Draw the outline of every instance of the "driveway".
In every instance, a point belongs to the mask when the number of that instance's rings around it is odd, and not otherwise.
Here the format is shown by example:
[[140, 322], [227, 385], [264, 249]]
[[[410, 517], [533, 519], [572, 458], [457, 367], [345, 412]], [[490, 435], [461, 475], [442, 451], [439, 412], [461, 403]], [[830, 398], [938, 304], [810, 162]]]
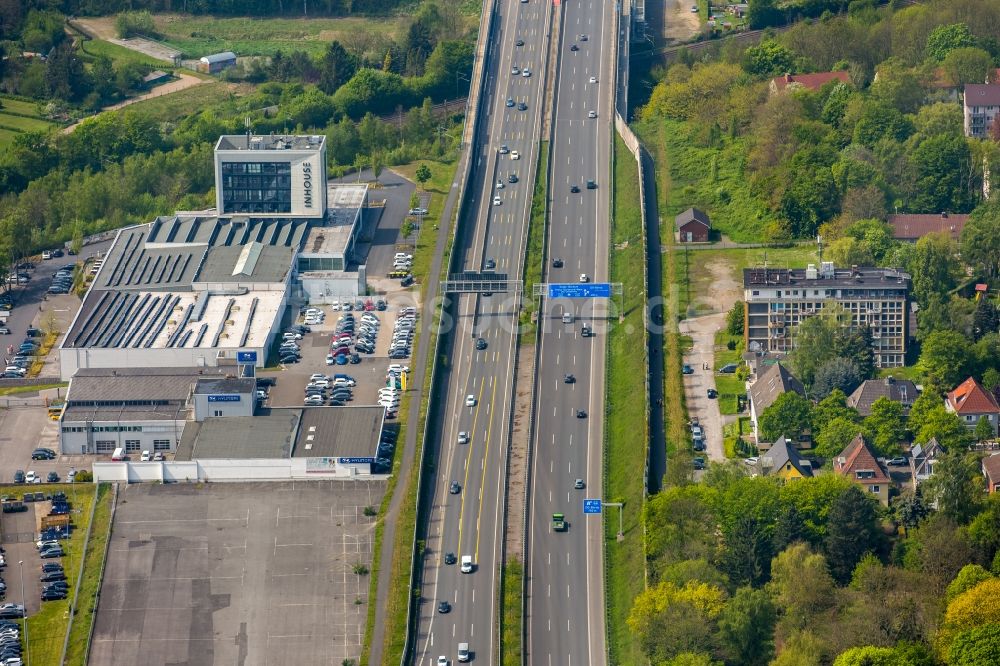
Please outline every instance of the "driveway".
[[687, 410], [690, 418], [697, 417], [704, 431], [709, 460], [721, 462], [726, 460], [723, 444], [723, 429], [724, 421], [720, 412], [718, 400], [707, 398], [707, 389], [716, 387], [714, 376], [714, 337], [716, 332], [725, 325], [726, 313], [720, 313], [680, 321], [679, 332], [692, 338], [692, 348], [684, 354], [683, 361], [694, 369], [694, 374], [684, 375], [684, 382]]

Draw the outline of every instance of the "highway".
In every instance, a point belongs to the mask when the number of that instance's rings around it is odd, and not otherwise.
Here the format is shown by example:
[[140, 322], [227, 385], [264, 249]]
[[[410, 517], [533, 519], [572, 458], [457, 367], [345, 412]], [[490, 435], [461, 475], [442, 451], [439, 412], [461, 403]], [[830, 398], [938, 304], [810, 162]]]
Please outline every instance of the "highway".
[[[514, 294], [459, 295], [455, 338], [448, 365], [445, 415], [439, 445], [421, 581], [421, 598], [415, 646], [417, 664], [436, 664], [439, 655], [456, 662], [459, 643], [468, 643], [472, 657], [478, 664], [496, 663], [497, 598], [503, 531], [503, 489], [511, 418], [514, 355], [518, 301]], [[491, 259], [496, 272], [521, 277], [541, 127], [544, 76], [547, 64], [550, 2], [504, 0], [499, 5], [495, 35], [488, 49], [479, 134], [473, 140], [474, 177], [465, 196], [469, 196], [468, 215], [458, 221], [460, 225], [474, 225], [466, 246], [454, 248], [464, 256], [463, 270], [482, 270]], [[471, 556], [476, 565], [472, 573], [459, 573], [462, 556]], [[438, 613], [440, 601], [451, 603], [450, 613]], [[453, 553], [459, 562], [445, 564], [445, 553]], [[458, 443], [460, 431], [470, 434], [468, 443]], [[460, 484], [460, 493], [449, 492], [452, 482]], [[467, 396], [473, 396], [475, 405], [467, 406]], [[522, 75], [527, 66], [531, 76]], [[503, 145], [511, 152], [500, 153]], [[509, 182], [512, 173], [518, 182]]]
[[[566, 300], [543, 302], [543, 330], [538, 359], [535, 414], [536, 422], [530, 495], [526, 664], [578, 666], [605, 663], [602, 533], [601, 517], [583, 515], [582, 499], [601, 497], [605, 341], [603, 320], [608, 310], [606, 301]], [[614, 85], [613, 58], [615, 44], [612, 23], [613, 4], [596, 0], [563, 2], [551, 159], [550, 201], [551, 207], [545, 282], [578, 282], [584, 273], [591, 282], [607, 282], [611, 182], [610, 159]], [[569, 525], [565, 532], [553, 531], [552, 513], [563, 513]], [[592, 325], [596, 337], [581, 337], [582, 324]], [[563, 323], [563, 312], [572, 313], [573, 323]], [[585, 483], [583, 489], [575, 488], [577, 478]], [[587, 180], [595, 181], [596, 189], [588, 189]], [[587, 418], [577, 417], [580, 410], [587, 411]], [[636, 461], [637, 473], [641, 473], [642, 461]]]

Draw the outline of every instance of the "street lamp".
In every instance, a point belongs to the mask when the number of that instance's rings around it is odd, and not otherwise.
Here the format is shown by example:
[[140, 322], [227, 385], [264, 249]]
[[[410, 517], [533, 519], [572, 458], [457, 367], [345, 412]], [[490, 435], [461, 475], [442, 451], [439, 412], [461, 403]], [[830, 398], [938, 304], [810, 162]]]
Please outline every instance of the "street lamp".
[[23, 573], [23, 559], [18, 562], [19, 566], [20, 586], [23, 610], [22, 615], [24, 631], [25, 653], [25, 664], [30, 663], [30, 646], [28, 628], [26, 604], [26, 600], [24, 592]]

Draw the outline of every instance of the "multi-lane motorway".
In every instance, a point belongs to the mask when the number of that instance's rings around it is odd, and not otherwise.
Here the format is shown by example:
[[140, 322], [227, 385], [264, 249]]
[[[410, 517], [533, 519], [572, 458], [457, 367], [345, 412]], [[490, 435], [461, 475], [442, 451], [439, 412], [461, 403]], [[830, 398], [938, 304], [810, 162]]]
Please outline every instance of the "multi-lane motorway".
[[[460, 643], [468, 643], [473, 658], [479, 663], [494, 664], [496, 639], [499, 562], [503, 536], [502, 505], [512, 403], [512, 375], [518, 303], [513, 294], [459, 296], [457, 332], [450, 357], [445, 415], [435, 468], [436, 476], [426, 541], [428, 555], [424, 560], [416, 646], [416, 663], [435, 664], [441, 655], [455, 662]], [[474, 177], [467, 193], [469, 214], [460, 225], [474, 225], [464, 248], [464, 270], [478, 271], [495, 262], [494, 271], [517, 277], [521, 275], [541, 127], [544, 76], [547, 62], [550, 3], [544, 0], [499, 2], [494, 37], [489, 47], [479, 135], [473, 138]], [[473, 558], [474, 571], [464, 574], [459, 571], [464, 556]], [[452, 605], [448, 613], [437, 612], [442, 600]], [[468, 433], [468, 442], [459, 443], [459, 433]], [[456, 563], [446, 564], [448, 553], [455, 555]]]
[[[604, 359], [603, 319], [607, 310], [602, 300], [545, 301], [536, 390], [536, 433], [530, 495], [526, 664], [594, 665], [605, 661], [602, 540], [600, 516], [583, 516], [583, 498], [601, 498]], [[609, 234], [610, 154], [614, 83], [611, 3], [594, 0], [564, 2], [554, 105], [550, 191], [551, 207], [546, 282], [577, 282], [583, 274], [592, 282], [606, 282]], [[563, 513], [569, 526], [565, 532], [553, 531], [552, 513]], [[582, 337], [582, 325], [591, 325], [597, 337]], [[573, 323], [563, 323], [564, 312], [572, 313]], [[592, 179], [597, 189], [586, 187]]]

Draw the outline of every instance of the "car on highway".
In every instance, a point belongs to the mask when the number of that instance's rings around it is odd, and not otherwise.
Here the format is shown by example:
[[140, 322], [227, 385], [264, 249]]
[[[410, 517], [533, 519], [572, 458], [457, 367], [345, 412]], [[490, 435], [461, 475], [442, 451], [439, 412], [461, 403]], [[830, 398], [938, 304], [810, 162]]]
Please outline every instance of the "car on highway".
[[578, 193], [580, 192], [580, 188], [576, 184], [572, 184], [570, 188], [571, 193]]
[[498, 179], [496, 182], [495, 187], [496, 189], [501, 190], [505, 188], [505, 185], [503, 181]]
[[576, 413], [576, 417], [581, 419], [583, 418], [587, 418], [588, 414], [585, 410], [577, 410]]
[[436, 666], [449, 666], [449, 661], [447, 657], [443, 655], [442, 655], [438, 657], [437, 661]]
[[[466, 396], [465, 401], [465, 406], [472, 407], [476, 405], [476, 400], [475, 396], [470, 394]], [[28, 473], [31, 474], [33, 473]]]
[[574, 489], [584, 489], [585, 485], [583, 480], [581, 479], [576, 479], [574, 485]]
[[456, 563], [457, 559], [454, 553], [450, 552], [446, 552], [444, 556], [444, 563], [447, 565], [452, 565]]
[[461, 486], [458, 482], [452, 481], [449, 487], [449, 494], [459, 494], [461, 491]]
[[588, 41], [589, 38], [587, 34], [579, 34], [577, 37], [578, 41], [584, 42]]
[[465, 431], [460, 431], [458, 434], [457, 441], [459, 445], [467, 444], [469, 441], [469, 433]]
[[560, 258], [554, 258], [552, 262], [552, 266], [555, 268], [562, 268], [564, 264], [562, 259]]
[[510, 108], [514, 107], [515, 103], [513, 99], [509, 97], [508, 97], [505, 103], [506, 107]]
[[579, 282], [582, 283], [587, 283], [591, 280], [590, 279], [588, 275], [584, 273], [585, 274], [580, 274], [579, 278]]
[[579, 48], [576, 44], [572, 44], [574, 45], [571, 45], [570, 49], [572, 52], [576, 52], [580, 49]]
[[479, 350], [484, 350], [487, 348], [488, 344], [483, 338], [478, 338], [476, 344], [476, 349]]
[[438, 613], [445, 614], [449, 613], [451, 609], [450, 603], [446, 601], [442, 601], [438, 603], [437, 611]]
[[495, 196], [493, 199], [492, 203], [494, 206], [498, 206], [502, 204], [501, 198], [499, 196]]
[[597, 112], [593, 110], [592, 110], [588, 112], [588, 117], [592, 119], [597, 118]]
[[519, 160], [520, 158], [520, 153], [516, 150], [510, 152], [511, 158], [513, 160]]
[[526, 68], [524, 68], [521, 73], [521, 77], [527, 78], [531, 77], [531, 73], [530, 69]]
[[589, 79], [589, 83], [594, 84], [596, 84], [598, 81], [597, 77], [593, 76], [592, 75]]
[[522, 111], [526, 111], [528, 107], [526, 103], [522, 101], [523, 102], [518, 103], [518, 110]]
[[564, 378], [564, 382], [567, 384], [572, 384], [576, 382], [576, 377], [572, 374], [566, 374]]
[[520, 73], [520, 69], [517, 65], [511, 67], [511, 74], [514, 75], [519, 75]]
[[468, 643], [459, 643], [457, 654], [457, 658], [459, 662], [468, 662], [470, 659], [470, 654], [469, 647]]
[[588, 180], [587, 179], [586, 184], [587, 189], [596, 189], [597, 187], [596, 181], [592, 180]]
[[518, 177], [516, 173], [512, 172], [511, 172], [508, 177], [508, 182], [512, 184], [514, 184], [518, 182]]
[[567, 530], [568, 524], [563, 513], [552, 513], [552, 526], [553, 530], [559, 532], [563, 532]]
[[474, 568], [472, 556], [468, 555], [464, 555], [461, 559], [461, 563], [460, 568], [461, 573], [472, 573]]
[[515, 46], [516, 46], [520, 47], [524, 45], [524, 41], [521, 39], [517, 39], [515, 42]]
[[508, 147], [506, 144], [502, 144], [499, 149], [499, 153], [502, 154], [507, 154], [510, 152]]

